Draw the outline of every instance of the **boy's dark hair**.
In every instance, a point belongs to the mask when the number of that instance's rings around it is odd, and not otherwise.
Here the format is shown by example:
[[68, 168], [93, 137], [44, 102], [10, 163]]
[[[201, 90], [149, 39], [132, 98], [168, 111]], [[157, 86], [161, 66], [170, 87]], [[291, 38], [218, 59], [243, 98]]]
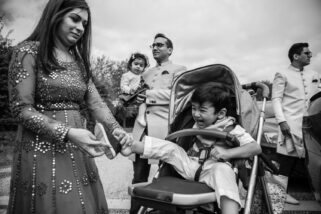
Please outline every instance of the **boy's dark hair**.
[[164, 34], [162, 33], [157, 33], [154, 38], [155, 39], [160, 37], [166, 39], [166, 43], [167, 47], [173, 49], [173, 44], [171, 40]]
[[292, 45], [289, 50], [288, 55], [289, 58], [291, 62], [295, 59], [294, 58], [293, 55], [296, 54], [300, 55], [303, 50], [303, 48], [307, 47], [305, 48], [309, 47], [309, 44], [307, 43], [296, 43]]
[[212, 104], [215, 109], [215, 114], [223, 108], [226, 108], [227, 112], [227, 115], [229, 115], [231, 108], [231, 103], [230, 94], [225, 86], [212, 82], [210, 82], [202, 85], [196, 88], [192, 95], [191, 100], [191, 102], [195, 102], [201, 104], [208, 101], [208, 102], [212, 103]]
[[131, 70], [131, 66], [133, 61], [138, 58], [144, 60], [145, 64], [145, 65], [144, 69], [145, 68], [149, 66], [149, 62], [148, 57], [141, 53], [137, 52], [132, 54], [131, 55], [129, 61], [128, 59], [127, 68], [129, 70]]

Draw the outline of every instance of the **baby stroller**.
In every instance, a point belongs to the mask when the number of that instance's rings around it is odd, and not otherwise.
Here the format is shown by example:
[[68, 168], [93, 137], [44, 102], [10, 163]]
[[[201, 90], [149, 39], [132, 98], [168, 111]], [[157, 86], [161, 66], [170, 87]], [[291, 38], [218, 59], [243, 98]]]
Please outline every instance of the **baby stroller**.
[[307, 153], [306, 159], [307, 165], [308, 170], [313, 189], [316, 199], [320, 201], [321, 189], [321, 127], [320, 123], [321, 117], [321, 92], [320, 92], [311, 97], [310, 101], [310, 105], [307, 112], [308, 113], [303, 119], [303, 137]]
[[[232, 97], [232, 109], [235, 109], [234, 116], [239, 124], [245, 128], [257, 141], [260, 145], [264, 115], [265, 101], [269, 93], [268, 87], [263, 84], [259, 84], [255, 83], [244, 86], [246, 88], [252, 88], [256, 90], [258, 86], [263, 87], [263, 93], [264, 99], [261, 113], [253, 100], [247, 91], [243, 89], [234, 73], [227, 66], [219, 64], [215, 64], [184, 72], [179, 75], [174, 81], [171, 93], [170, 103], [169, 126], [169, 134], [166, 139], [176, 143], [181, 146], [186, 150], [192, 146], [191, 136], [196, 135], [205, 135], [233, 141], [232, 137], [227, 133], [217, 131], [199, 130], [191, 129], [194, 123], [191, 114], [191, 106], [189, 102], [191, 96], [195, 88], [201, 84], [211, 82], [226, 86], [229, 90]], [[202, 205], [216, 202], [216, 197], [214, 191], [205, 184], [198, 182], [184, 180], [170, 165], [163, 163], [160, 167], [158, 174], [151, 183], [139, 183], [129, 187], [129, 193], [135, 201], [143, 206], [140, 210], [140, 213], [148, 213], [148, 208], [152, 208], [170, 213], [193, 213], [196, 211], [202, 213], [215, 213], [202, 208]], [[258, 158], [254, 157], [253, 162], [250, 181], [242, 183], [247, 186], [248, 192], [244, 212], [249, 213], [253, 198], [256, 181], [258, 162]], [[247, 170], [244, 166], [244, 170], [239, 171], [246, 175]]]

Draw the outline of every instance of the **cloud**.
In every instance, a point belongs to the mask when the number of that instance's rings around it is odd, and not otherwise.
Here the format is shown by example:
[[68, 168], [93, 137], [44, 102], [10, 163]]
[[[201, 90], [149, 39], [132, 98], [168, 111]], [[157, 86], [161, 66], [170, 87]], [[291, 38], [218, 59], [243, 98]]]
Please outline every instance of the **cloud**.
[[[125, 60], [133, 51], [140, 51], [152, 58], [149, 46], [153, 41], [153, 37], [157, 32], [162, 32], [169, 36], [174, 42], [174, 50], [171, 60], [176, 63], [186, 65], [189, 69], [215, 63], [222, 63], [232, 68], [242, 83], [261, 80], [272, 80], [275, 72], [280, 68], [288, 66], [287, 52], [292, 43], [304, 41], [309, 42], [310, 48], [314, 54], [310, 68], [321, 70], [320, 56], [321, 50], [321, 12], [321, 0], [260, 0], [245, 0], [241, 1], [227, 0], [214, 1], [210, 0], [134, 0], [87, 0], [91, 8], [93, 24], [93, 56], [105, 55], [116, 60]], [[5, 5], [6, 10], [11, 12], [12, 20], [10, 27], [14, 29], [13, 35], [16, 42], [20, 41], [30, 34], [47, 0], [8, 0]]]

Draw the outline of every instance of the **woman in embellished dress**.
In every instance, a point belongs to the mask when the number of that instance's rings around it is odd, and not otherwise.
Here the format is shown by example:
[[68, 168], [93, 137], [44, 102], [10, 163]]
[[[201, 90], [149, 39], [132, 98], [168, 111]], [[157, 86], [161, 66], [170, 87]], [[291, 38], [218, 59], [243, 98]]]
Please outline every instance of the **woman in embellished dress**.
[[[121, 133], [130, 138], [113, 117], [111, 112], [101, 98], [92, 80], [90, 71], [89, 58], [91, 31], [91, 20], [90, 11], [85, 0], [49, 0], [37, 26], [31, 35], [24, 41], [15, 47], [13, 53], [9, 69], [9, 90], [10, 106], [13, 114], [19, 123], [17, 138], [14, 154], [8, 213], [42, 213], [66, 213], [70, 214], [77, 213], [99, 214], [108, 213], [108, 209], [103, 189], [94, 160], [87, 155], [96, 156], [104, 154], [95, 150], [95, 146], [103, 146], [92, 133], [85, 129], [85, 120], [80, 113], [80, 104], [85, 103], [89, 111], [97, 121], [103, 124], [106, 130], [115, 135]], [[120, 143], [116, 141], [112, 145], [118, 152]]]

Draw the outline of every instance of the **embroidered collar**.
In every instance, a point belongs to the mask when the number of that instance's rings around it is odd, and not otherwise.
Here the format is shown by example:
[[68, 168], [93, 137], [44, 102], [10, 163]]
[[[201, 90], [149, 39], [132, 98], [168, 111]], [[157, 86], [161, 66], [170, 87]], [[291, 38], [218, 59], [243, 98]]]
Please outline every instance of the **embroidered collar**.
[[297, 68], [290, 64], [289, 69], [293, 70], [294, 71], [301, 72], [305, 71], [303, 67], [303, 70], [302, 71], [298, 68]]
[[173, 64], [172, 63], [169, 59], [168, 61], [160, 63], [159, 65], [157, 62], [156, 67], [164, 66], [169, 64]]

